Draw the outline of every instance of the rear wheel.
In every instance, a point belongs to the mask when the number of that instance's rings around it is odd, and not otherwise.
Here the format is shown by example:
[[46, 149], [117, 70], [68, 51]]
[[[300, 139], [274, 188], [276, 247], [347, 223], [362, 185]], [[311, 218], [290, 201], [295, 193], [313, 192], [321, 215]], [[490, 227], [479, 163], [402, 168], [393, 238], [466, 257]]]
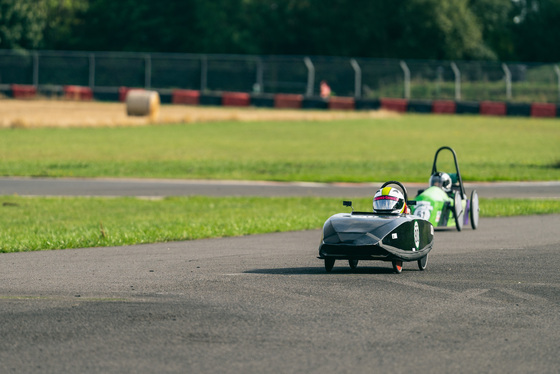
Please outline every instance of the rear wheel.
[[428, 257], [428, 255], [425, 256], [417, 261], [418, 262], [418, 266], [421, 271], [425, 270], [427, 265]]
[[477, 190], [473, 190], [471, 194], [471, 197], [470, 212], [469, 212], [471, 224], [472, 229], [477, 229], [478, 225], [479, 217], [479, 208], [478, 195], [476, 191]]
[[393, 271], [394, 269], [395, 273], [399, 274], [402, 272], [403, 266], [403, 262], [398, 260], [394, 260], [393, 262], [392, 260]]
[[461, 194], [459, 193], [455, 193], [454, 204], [454, 208], [453, 212], [457, 231], [461, 231], [463, 226], [463, 224], [464, 214], [462, 205]]
[[358, 264], [358, 261], [360, 260], [354, 259], [349, 259], [348, 262], [351, 269], [354, 270], [357, 268]]
[[335, 260], [336, 259], [328, 257], [324, 259], [325, 263], [325, 269], [327, 272], [331, 272], [334, 266]]

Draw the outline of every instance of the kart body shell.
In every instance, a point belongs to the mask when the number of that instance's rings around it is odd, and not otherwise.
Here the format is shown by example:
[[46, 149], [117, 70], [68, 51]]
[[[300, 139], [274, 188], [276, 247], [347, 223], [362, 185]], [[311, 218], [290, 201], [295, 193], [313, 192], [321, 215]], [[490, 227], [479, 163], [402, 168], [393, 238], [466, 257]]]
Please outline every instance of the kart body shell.
[[[433, 186], [426, 189], [415, 198], [416, 204], [410, 207], [413, 214], [429, 221], [436, 227], [456, 227], [454, 210], [455, 206], [455, 199], [451, 197], [439, 187]], [[460, 202], [462, 212], [466, 207], [466, 200], [461, 199]]]
[[[349, 213], [339, 213], [328, 218], [323, 227], [321, 242], [319, 248], [319, 258], [325, 260], [325, 267], [328, 272], [332, 270], [335, 260], [348, 260], [350, 267], [355, 269], [359, 260], [368, 260], [389, 261], [393, 263], [393, 269], [399, 274], [402, 270], [402, 262], [417, 261], [420, 270], [425, 270], [428, 254], [433, 247], [434, 231], [433, 225], [429, 221], [410, 214], [383, 214], [371, 212], [355, 212]], [[344, 206], [351, 206], [351, 202], [344, 202]], [[399, 183], [397, 182], [387, 182], [383, 187], [390, 183]]]

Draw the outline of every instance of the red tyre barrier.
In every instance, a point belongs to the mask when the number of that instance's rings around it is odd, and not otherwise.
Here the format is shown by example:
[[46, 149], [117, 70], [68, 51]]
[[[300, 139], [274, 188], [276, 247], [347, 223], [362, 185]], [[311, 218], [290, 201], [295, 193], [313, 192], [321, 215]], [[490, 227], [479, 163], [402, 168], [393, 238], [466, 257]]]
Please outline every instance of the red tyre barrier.
[[381, 104], [381, 108], [387, 110], [398, 112], [406, 112], [408, 107], [408, 100], [406, 99], [384, 98], [380, 99]]
[[330, 110], [354, 110], [355, 108], [355, 99], [352, 97], [339, 97], [333, 96], [329, 98], [328, 106]]
[[302, 108], [303, 95], [295, 94], [276, 94], [274, 97], [274, 108], [291, 109], [298, 109]]
[[172, 93], [172, 103], [175, 104], [196, 105], [200, 105], [200, 91], [194, 90], [174, 90]]
[[80, 92], [80, 99], [83, 100], [93, 100], [93, 91], [91, 87], [81, 87]]
[[441, 113], [452, 114], [456, 113], [456, 104], [454, 101], [448, 100], [436, 100], [432, 102], [432, 113]]
[[121, 102], [125, 102], [126, 100], [126, 96], [128, 92], [131, 88], [127, 87], [120, 87], [119, 90], [119, 101]]
[[90, 87], [78, 86], [68, 85], [63, 87], [64, 95], [65, 98], [71, 100], [93, 100], [93, 92]]
[[557, 107], [555, 104], [545, 103], [535, 103], [531, 104], [531, 111], [530, 113], [531, 117], [556, 117], [557, 113]]
[[222, 105], [225, 106], [249, 106], [250, 104], [250, 96], [248, 93], [236, 92], [226, 92], [222, 94]]
[[37, 90], [35, 86], [31, 85], [24, 85], [12, 84], [11, 87], [12, 93], [12, 97], [16, 99], [23, 99], [32, 98], [36, 96], [37, 92]]
[[80, 98], [79, 87], [77, 86], [67, 85], [63, 87], [63, 90], [65, 99], [74, 100], [79, 100]]
[[480, 101], [480, 106], [479, 111], [481, 115], [491, 115], [502, 116], [506, 115], [507, 111], [507, 107], [505, 102], [501, 102], [482, 101], [481, 103]]

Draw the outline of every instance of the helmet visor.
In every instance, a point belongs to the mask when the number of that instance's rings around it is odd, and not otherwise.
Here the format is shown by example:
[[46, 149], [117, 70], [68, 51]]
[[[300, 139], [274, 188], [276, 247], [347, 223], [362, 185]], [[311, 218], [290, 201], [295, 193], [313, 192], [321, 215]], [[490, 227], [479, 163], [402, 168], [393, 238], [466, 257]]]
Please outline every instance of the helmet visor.
[[391, 211], [395, 209], [399, 199], [397, 197], [389, 196], [379, 196], [374, 198], [374, 206], [375, 210], [382, 211]]
[[442, 185], [442, 178], [438, 175], [433, 175], [431, 178], [430, 185], [433, 186], [441, 187]]

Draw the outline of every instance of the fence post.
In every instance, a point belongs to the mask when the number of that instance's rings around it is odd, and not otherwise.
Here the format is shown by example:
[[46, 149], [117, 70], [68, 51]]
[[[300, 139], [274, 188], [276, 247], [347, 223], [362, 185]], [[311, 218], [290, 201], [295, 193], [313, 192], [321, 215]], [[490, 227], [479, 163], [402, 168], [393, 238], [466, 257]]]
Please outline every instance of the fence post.
[[201, 59], [201, 89], [199, 89], [203, 92], [206, 91], [207, 87], [207, 68], [208, 70], [207, 63], [207, 56], [202, 54]]
[[94, 88], [95, 84], [95, 55], [94, 53], [90, 53], [89, 56], [89, 86], [90, 88]]
[[310, 58], [308, 57], [304, 57], [304, 62], [308, 70], [307, 88], [306, 95], [307, 96], [313, 96], [314, 91], [314, 87], [315, 71], [314, 66]]
[[145, 84], [144, 84], [147, 89], [151, 88], [151, 56], [152, 55], [149, 54], [145, 55]]
[[451, 67], [454, 73], [455, 79], [455, 100], [459, 101], [460, 99], [461, 101], [461, 73], [455, 62], [451, 62]]
[[511, 73], [509, 69], [505, 63], [502, 63], [502, 68], [505, 74], [506, 88], [506, 96], [508, 100], [511, 99], [512, 94], [511, 89], [512, 89], [511, 84], [512, 84], [511, 79]]
[[444, 70], [442, 66], [438, 66], [436, 70], [437, 77], [436, 80], [436, 94], [437, 98], [441, 98], [441, 87], [443, 80], [443, 70]]
[[261, 58], [257, 56], [256, 63], [256, 83], [258, 86], [258, 92], [260, 93], [264, 93], [263, 74], [263, 63]]
[[36, 87], [38, 87], [39, 83], [39, 56], [38, 52], [34, 52], [33, 55], [33, 85]]
[[554, 70], [557, 76], [558, 93], [558, 97], [557, 101], [560, 102], [560, 67], [558, 65], [554, 65]]
[[361, 95], [361, 82], [362, 78], [361, 69], [356, 59], [351, 59], [350, 62], [354, 70], [355, 74], [355, 97], [360, 99]]
[[400, 62], [401, 69], [403, 70], [404, 74], [404, 93], [405, 99], [410, 99], [410, 71], [406, 63], [402, 60]]

